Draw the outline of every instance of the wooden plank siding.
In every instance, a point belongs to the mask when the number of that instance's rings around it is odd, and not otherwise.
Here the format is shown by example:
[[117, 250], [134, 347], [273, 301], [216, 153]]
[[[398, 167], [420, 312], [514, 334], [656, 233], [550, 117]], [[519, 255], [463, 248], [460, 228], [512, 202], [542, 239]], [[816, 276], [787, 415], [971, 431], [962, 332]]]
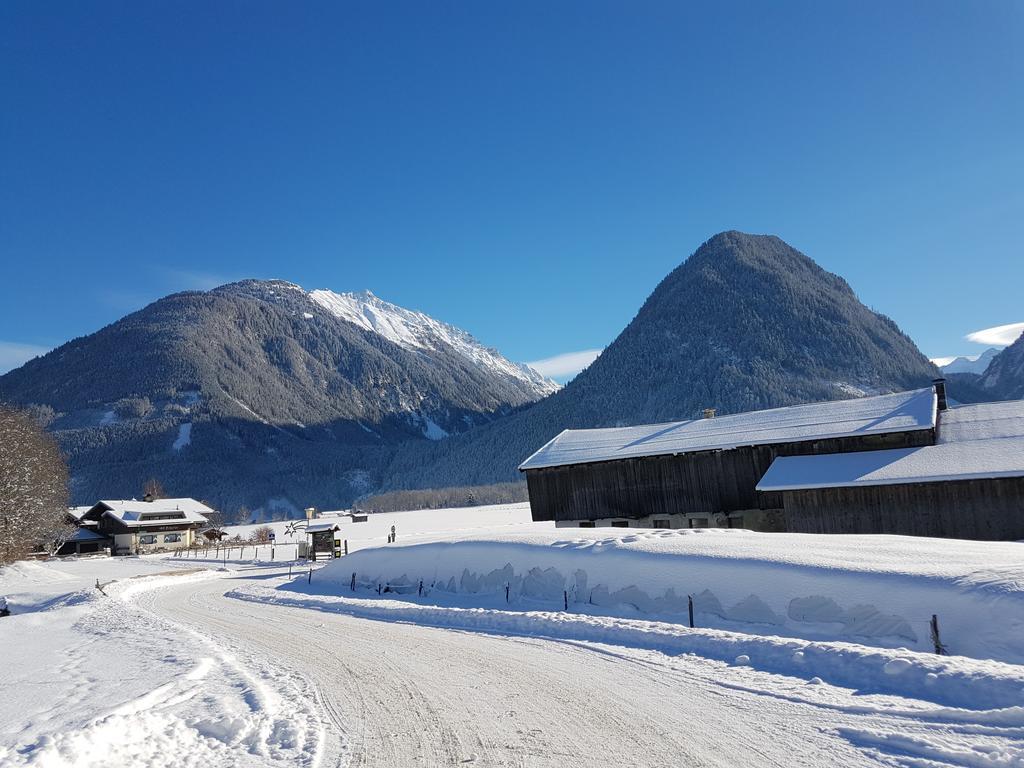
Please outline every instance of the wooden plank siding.
[[986, 540], [1024, 540], [1024, 478], [992, 478], [961, 481], [783, 491], [785, 524], [788, 531], [814, 533], [878, 533]]
[[608, 518], [638, 518], [692, 513], [709, 514], [757, 510], [780, 510], [783, 505], [782, 493], [759, 493], [754, 488], [777, 456], [836, 453], [929, 445], [934, 442], [934, 429], [769, 445], [745, 446], [731, 449], [662, 456], [654, 456], [525, 470], [533, 520], [575, 521]]

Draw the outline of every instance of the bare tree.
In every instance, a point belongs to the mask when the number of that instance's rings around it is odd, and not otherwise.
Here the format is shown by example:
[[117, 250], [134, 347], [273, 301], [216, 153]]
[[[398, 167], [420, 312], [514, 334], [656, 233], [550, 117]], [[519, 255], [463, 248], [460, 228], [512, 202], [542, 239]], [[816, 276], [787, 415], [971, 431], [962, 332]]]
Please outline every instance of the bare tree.
[[267, 526], [261, 526], [254, 530], [251, 535], [250, 540], [256, 544], [269, 543], [271, 533], [273, 532], [271, 527]]
[[166, 492], [160, 481], [155, 478], [151, 478], [144, 483], [143, 492], [144, 497], [148, 496], [155, 500], [163, 498], [166, 496]]
[[49, 552], [55, 551], [73, 529], [67, 518], [68, 490], [68, 474], [65, 462], [55, 441], [47, 435], [31, 415], [0, 404], [0, 565], [5, 565], [40, 549]]

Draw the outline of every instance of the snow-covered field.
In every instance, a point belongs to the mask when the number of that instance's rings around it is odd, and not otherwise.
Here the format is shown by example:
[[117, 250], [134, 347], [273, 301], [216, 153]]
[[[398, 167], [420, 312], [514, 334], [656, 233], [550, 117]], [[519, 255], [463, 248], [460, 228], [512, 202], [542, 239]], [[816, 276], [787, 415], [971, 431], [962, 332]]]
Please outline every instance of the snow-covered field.
[[[1024, 584], [1024, 545], [875, 537], [782, 536], [735, 531], [665, 532], [560, 529], [531, 523], [525, 504], [496, 507], [373, 515], [367, 523], [341, 523], [353, 554], [312, 571], [288, 566], [294, 550], [280, 523], [273, 562], [266, 547], [187, 558], [155, 557], [22, 563], [0, 570], [0, 594], [7, 594], [14, 615], [0, 621], [5, 680], [0, 705], [0, 766], [175, 765], [723, 765], [1024, 766], [1024, 648], [1021, 601]], [[937, 613], [948, 655], [931, 654], [927, 618]], [[688, 628], [687, 595], [695, 596], [695, 629]], [[384, 544], [393, 524], [399, 543]]]

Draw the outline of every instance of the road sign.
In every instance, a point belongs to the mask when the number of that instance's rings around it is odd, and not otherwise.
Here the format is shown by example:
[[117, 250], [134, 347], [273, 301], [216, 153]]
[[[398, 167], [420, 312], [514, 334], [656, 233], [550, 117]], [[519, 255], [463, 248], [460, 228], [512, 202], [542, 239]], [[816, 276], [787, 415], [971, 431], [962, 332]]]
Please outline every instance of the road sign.
[[276, 539], [276, 535], [273, 531], [269, 533], [269, 540], [271, 540], [272, 541]]

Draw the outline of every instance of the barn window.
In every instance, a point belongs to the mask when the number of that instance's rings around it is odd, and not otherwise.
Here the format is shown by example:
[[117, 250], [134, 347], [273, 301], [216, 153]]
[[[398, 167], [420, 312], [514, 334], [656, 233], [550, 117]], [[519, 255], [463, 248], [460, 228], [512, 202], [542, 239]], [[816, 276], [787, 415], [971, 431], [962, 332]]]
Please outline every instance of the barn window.
[[612, 527], [618, 527], [629, 528], [629, 520], [614, 520], [610, 523]]
[[139, 543], [143, 545], [151, 545], [156, 543], [157, 539], [156, 535], [148, 534], [144, 535], [139, 535]]
[[583, 528], [595, 528], [595, 522], [587, 520], [585, 521], [579, 521], [578, 527]]
[[671, 529], [671, 521], [668, 519], [656, 519], [652, 521], [655, 528], [664, 529]]
[[181, 534], [177, 533], [173, 533], [169, 534], [165, 534], [163, 538], [164, 543], [176, 543], [181, 541]]

